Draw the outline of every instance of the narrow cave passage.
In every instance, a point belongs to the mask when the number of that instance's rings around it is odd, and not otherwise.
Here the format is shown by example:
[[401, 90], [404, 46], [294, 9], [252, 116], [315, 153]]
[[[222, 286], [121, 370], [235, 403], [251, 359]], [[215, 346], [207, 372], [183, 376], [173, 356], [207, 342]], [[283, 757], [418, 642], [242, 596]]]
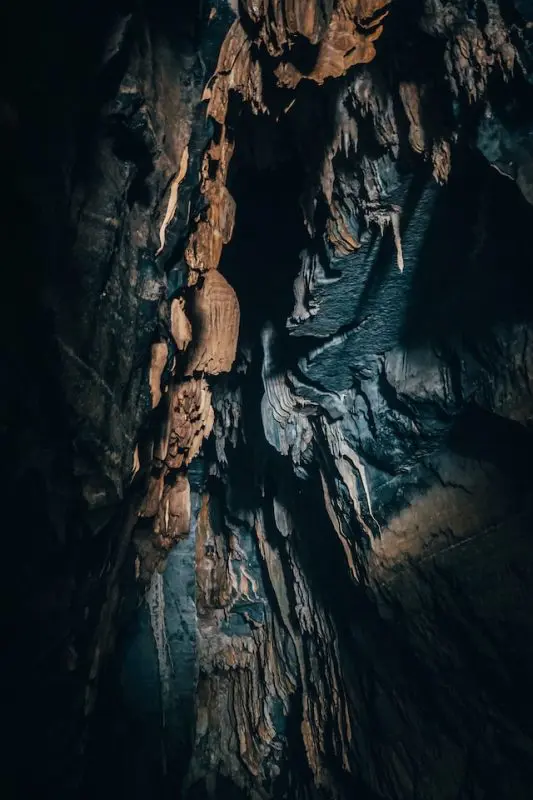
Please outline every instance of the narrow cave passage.
[[246, 336], [249, 331], [257, 334], [268, 320], [282, 330], [294, 304], [293, 282], [300, 268], [300, 253], [303, 249], [306, 239], [299, 203], [303, 188], [303, 178], [300, 165], [295, 158], [261, 169], [243, 158], [240, 164], [238, 150], [230, 174], [229, 185], [237, 205], [235, 230], [231, 241], [224, 249], [220, 268], [236, 291], [240, 301], [242, 325], [241, 335]]

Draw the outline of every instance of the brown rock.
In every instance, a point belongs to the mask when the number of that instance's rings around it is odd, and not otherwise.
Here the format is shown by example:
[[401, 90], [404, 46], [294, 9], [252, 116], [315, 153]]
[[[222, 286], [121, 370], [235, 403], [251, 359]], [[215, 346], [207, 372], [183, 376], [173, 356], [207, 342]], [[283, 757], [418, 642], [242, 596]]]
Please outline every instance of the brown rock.
[[214, 415], [211, 403], [211, 394], [205, 379], [192, 379], [179, 385], [174, 388], [171, 399], [170, 420], [170, 431], [166, 461], [168, 467], [174, 469], [180, 468], [183, 464], [188, 465], [198, 453], [204, 439], [210, 434], [214, 421]]
[[179, 187], [186, 175], [188, 164], [188, 160], [189, 154], [188, 147], [185, 147], [183, 151], [178, 172], [171, 181], [166, 211], [165, 216], [159, 230], [160, 246], [156, 254], [157, 255], [163, 251], [166, 239], [166, 230], [169, 224], [172, 220], [176, 211], [178, 199], [178, 193]]
[[218, 271], [210, 271], [205, 277], [202, 287], [196, 291], [193, 303], [193, 324], [195, 333], [193, 345], [191, 346], [185, 374], [190, 376], [196, 372], [200, 372], [214, 375], [230, 371], [235, 358], [239, 329], [240, 311], [236, 294], [224, 277]]
[[227, 34], [221, 49], [216, 70], [204, 93], [204, 99], [209, 101], [207, 113], [222, 126], [225, 122], [230, 91], [238, 91], [251, 106], [254, 113], [266, 110], [262, 97], [262, 76], [260, 63], [251, 56], [252, 41], [247, 35], [240, 21], [237, 18]]
[[328, 27], [321, 42], [317, 61], [312, 71], [305, 76], [290, 62], [281, 63], [275, 71], [280, 86], [294, 89], [303, 77], [321, 84], [328, 78], [337, 78], [345, 74], [351, 66], [370, 62], [375, 56], [374, 41], [381, 35], [383, 28], [381, 23], [387, 14], [386, 8], [389, 4], [389, 0], [366, 0], [362, 3], [357, 0], [341, 0], [333, 13]]
[[164, 486], [164, 474], [161, 470], [160, 474], [151, 475], [149, 479], [148, 487], [145, 499], [139, 511], [139, 516], [144, 517], [154, 517], [158, 512]]
[[162, 537], [163, 541], [167, 539], [171, 540], [189, 533], [191, 508], [190, 499], [190, 486], [186, 475], [178, 475], [173, 485], [166, 486], [160, 503], [156, 521], [154, 528], [154, 532]]
[[172, 301], [171, 308], [171, 331], [178, 350], [183, 351], [186, 349], [192, 338], [192, 331], [190, 322], [186, 315], [184, 308], [184, 302], [183, 298], [177, 298]]
[[223, 245], [229, 241], [233, 232], [235, 216], [235, 202], [225, 185], [229, 164], [233, 151], [233, 144], [223, 134], [219, 144], [212, 143], [205, 155], [202, 167], [202, 179], [201, 190], [208, 204], [204, 217], [196, 220], [196, 228], [191, 235], [185, 253], [186, 261], [192, 269], [201, 272], [217, 268], [220, 260]]
[[151, 352], [151, 361], [149, 373], [149, 381], [152, 400], [152, 408], [158, 407], [161, 397], [161, 377], [167, 361], [168, 355], [168, 347], [166, 342], [160, 342], [152, 345]]

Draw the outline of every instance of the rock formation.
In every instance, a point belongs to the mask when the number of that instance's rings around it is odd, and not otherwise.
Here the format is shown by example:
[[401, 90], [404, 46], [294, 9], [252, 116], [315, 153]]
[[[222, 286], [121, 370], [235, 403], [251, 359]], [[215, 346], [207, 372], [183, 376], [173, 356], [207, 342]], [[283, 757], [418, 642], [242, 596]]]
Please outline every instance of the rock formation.
[[6, 797], [312, 800], [529, 800], [533, 783], [533, 734], [528, 676], [533, 666], [531, 429], [533, 422], [533, 276], [529, 262], [533, 216], [533, 7], [528, 0], [212, 0], [182, 4], [156, 0], [154, 4], [102, 3], [2, 11], [7, 36], [0, 106], [3, 168], [8, 197], [4, 234], [2, 443], [6, 516], [3, 591], [5, 726], [9, 733], [0, 785]]

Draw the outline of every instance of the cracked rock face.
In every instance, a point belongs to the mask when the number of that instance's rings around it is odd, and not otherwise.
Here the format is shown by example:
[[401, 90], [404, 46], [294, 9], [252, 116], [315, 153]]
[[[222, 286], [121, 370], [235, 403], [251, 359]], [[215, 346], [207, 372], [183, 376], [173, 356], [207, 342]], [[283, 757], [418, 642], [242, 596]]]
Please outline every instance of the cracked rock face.
[[164, 797], [281, 800], [399, 800], [530, 800], [533, 773], [530, 673], [533, 666], [532, 520], [533, 333], [531, 247], [533, 216], [532, 12], [526, 0], [359, 0], [269, 0], [265, 3], [212, 1], [179, 8], [160, 0], [149, 8], [121, 4], [66, 10], [55, 4], [28, 22], [20, 10], [6, 10], [7, 62], [14, 77], [0, 92], [0, 136], [9, 203], [4, 239], [2, 444], [6, 517], [4, 588], [6, 722], [10, 733], [1, 785], [8, 797]]

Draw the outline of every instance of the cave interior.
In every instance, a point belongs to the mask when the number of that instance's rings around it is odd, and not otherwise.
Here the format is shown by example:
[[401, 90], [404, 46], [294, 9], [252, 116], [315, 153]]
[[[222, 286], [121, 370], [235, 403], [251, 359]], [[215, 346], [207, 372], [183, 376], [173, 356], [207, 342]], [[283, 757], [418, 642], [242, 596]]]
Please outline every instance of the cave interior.
[[52, 0], [35, 10], [9, 1], [1, 11], [0, 134], [4, 187], [0, 438], [4, 517], [2, 601], [4, 742], [0, 786], [4, 798], [254, 800], [531, 800], [533, 791], [533, 487], [530, 476], [533, 445], [533, 5], [531, 0], [143, 0], [68, 4]]

